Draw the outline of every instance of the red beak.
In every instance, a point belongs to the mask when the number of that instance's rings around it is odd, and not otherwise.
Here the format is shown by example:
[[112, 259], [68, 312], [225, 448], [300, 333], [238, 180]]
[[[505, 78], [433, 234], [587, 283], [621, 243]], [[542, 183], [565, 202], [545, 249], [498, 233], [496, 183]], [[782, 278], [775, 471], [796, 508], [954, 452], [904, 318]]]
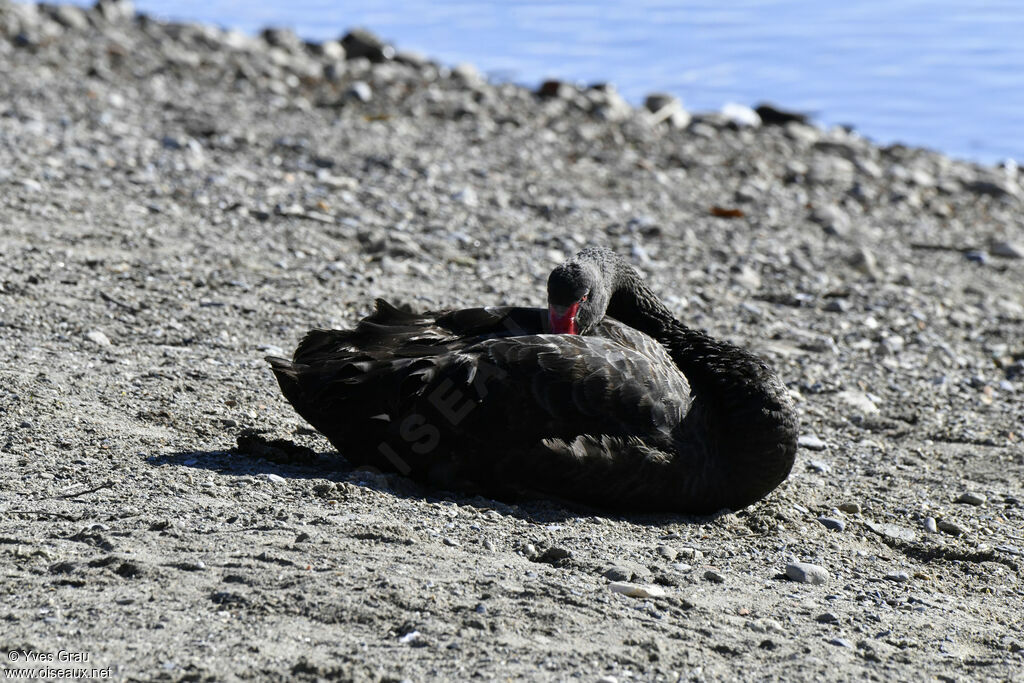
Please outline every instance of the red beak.
[[577, 334], [576, 317], [580, 303], [575, 303], [567, 307], [558, 306], [553, 304], [549, 306], [549, 320], [551, 333], [560, 334]]

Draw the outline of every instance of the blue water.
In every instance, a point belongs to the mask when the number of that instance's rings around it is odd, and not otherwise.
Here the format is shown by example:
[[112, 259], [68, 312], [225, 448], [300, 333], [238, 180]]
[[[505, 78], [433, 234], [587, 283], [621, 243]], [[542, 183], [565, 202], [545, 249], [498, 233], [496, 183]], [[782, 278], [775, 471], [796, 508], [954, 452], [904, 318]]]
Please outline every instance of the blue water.
[[840, 3], [817, 0], [688, 0], [550, 0], [136, 0], [137, 9], [164, 18], [201, 21], [254, 32], [267, 25], [286, 26], [308, 39], [336, 38], [350, 26], [366, 26], [403, 49], [414, 49], [448, 64], [470, 62], [492, 77], [534, 86], [547, 76], [582, 82], [611, 81], [634, 104], [654, 90], [676, 93], [690, 110], [716, 110], [729, 101], [752, 105], [767, 100], [783, 107], [810, 112], [820, 125], [851, 124], [863, 134], [881, 143], [900, 142], [937, 149], [954, 156], [990, 163], [1010, 158], [1024, 162], [1024, 1], [1011, 0], [861, 0]]

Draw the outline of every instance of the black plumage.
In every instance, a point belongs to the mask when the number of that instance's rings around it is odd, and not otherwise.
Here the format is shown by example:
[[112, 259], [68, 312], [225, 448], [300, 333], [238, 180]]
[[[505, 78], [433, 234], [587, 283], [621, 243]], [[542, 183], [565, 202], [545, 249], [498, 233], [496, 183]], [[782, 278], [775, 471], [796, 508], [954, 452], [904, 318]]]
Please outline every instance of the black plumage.
[[[571, 499], [606, 508], [704, 513], [744, 507], [766, 495], [788, 476], [796, 450], [797, 419], [785, 388], [764, 361], [733, 345], [712, 339], [677, 322], [631, 267], [607, 249], [588, 249], [554, 270], [549, 280], [549, 310], [524, 308], [481, 308], [416, 315], [378, 300], [376, 310], [351, 330], [313, 330], [302, 340], [291, 360], [268, 358], [284, 394], [297, 411], [352, 462], [393, 470], [434, 483], [497, 495], [531, 492]], [[570, 316], [578, 334], [550, 334]]]

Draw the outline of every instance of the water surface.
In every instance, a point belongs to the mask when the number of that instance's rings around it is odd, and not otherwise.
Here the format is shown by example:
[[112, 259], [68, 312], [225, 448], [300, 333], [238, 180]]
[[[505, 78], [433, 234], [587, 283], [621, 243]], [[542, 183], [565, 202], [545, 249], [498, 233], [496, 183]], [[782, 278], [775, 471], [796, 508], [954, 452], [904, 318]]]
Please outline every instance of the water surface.
[[164, 18], [201, 21], [254, 32], [267, 25], [291, 27], [308, 40], [334, 38], [351, 26], [366, 26], [402, 48], [414, 49], [448, 64], [470, 62], [491, 76], [534, 86], [547, 76], [582, 82], [611, 81], [635, 105], [653, 90], [678, 94], [690, 110], [714, 110], [729, 102], [753, 104], [764, 101], [812, 113], [820, 124], [852, 124], [862, 133], [882, 143], [899, 142], [935, 148], [958, 157], [993, 163], [1009, 157], [1024, 161], [1024, 2], [1013, 0], [863, 0], [847, 3], [795, 0], [671, 1], [659, 0], [391, 0], [387, 2], [333, 0], [136, 0], [137, 9]]

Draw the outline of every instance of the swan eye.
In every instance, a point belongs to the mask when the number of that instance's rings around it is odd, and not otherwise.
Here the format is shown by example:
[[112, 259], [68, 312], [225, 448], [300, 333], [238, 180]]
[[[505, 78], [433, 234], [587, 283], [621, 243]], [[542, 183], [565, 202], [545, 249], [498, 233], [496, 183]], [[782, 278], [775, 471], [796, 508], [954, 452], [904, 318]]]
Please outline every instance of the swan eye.
[[579, 303], [581, 304], [587, 301], [589, 296], [589, 292], [587, 292], [580, 298]]

